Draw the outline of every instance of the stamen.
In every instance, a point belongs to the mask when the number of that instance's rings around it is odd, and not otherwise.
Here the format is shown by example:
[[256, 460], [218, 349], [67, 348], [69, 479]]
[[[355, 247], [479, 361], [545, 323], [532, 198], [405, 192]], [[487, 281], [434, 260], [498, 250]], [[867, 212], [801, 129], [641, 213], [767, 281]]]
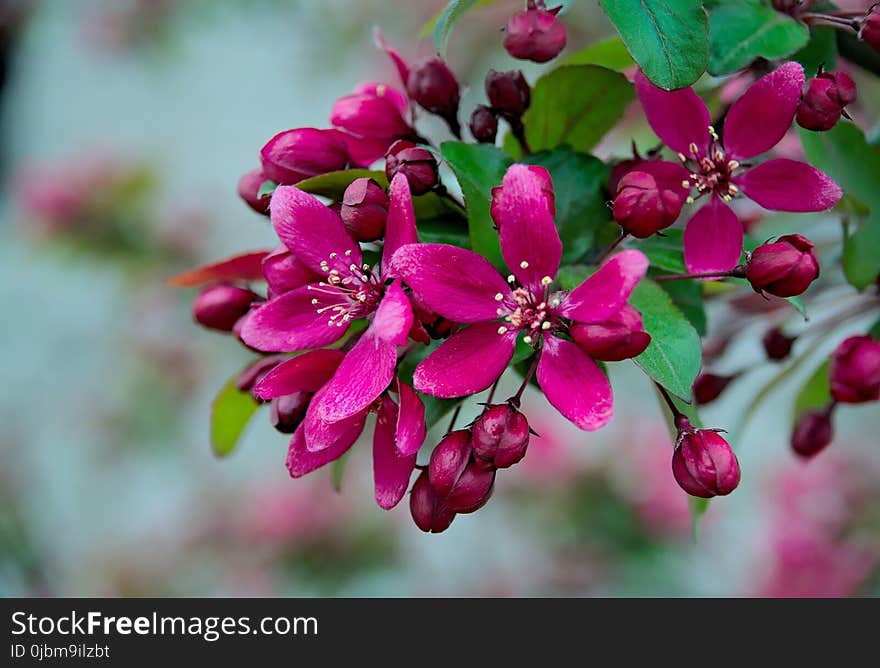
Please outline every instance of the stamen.
[[686, 199], [686, 203], [691, 204], [693, 204], [695, 200], [694, 199], [692, 196], [688, 196]]
[[690, 152], [693, 156], [697, 156], [698, 154], [698, 148], [696, 144], [697, 143], [691, 142], [688, 147]]
[[542, 330], [546, 330], [550, 329], [552, 323], [544, 321], [541, 326]]
[[687, 158], [683, 153], [678, 153], [677, 156], [680, 162], [685, 163], [686, 163], [688, 159]]
[[495, 298], [496, 301], [502, 301], [504, 297], [503, 294], [503, 293], [498, 292], [500, 293], [496, 293]]
[[527, 336], [524, 337], [523, 340], [526, 344], [531, 344], [533, 341], [532, 337], [527, 335]]
[[681, 183], [682, 187], [686, 189], [689, 189], [691, 186], [690, 182], [687, 180], [683, 180]]
[[730, 193], [732, 194], [736, 194], [739, 192], [739, 188], [734, 184], [729, 184], [728, 188]]
[[541, 284], [544, 286], [548, 286], [552, 284], [553, 280], [550, 276], [544, 276], [541, 280]]
[[718, 141], [719, 137], [715, 129], [711, 124], [708, 128], [709, 133], [713, 140]]
[[336, 252], [332, 252], [328, 255], [330, 259], [334, 259], [338, 256]]
[[319, 300], [317, 299], [312, 299], [311, 302], [312, 305], [317, 305], [319, 302]]
[[352, 250], [350, 249], [348, 250], [346, 250], [344, 254], [346, 255], [344, 256], [351, 256], [352, 252]]
[[504, 334], [508, 331], [508, 328], [504, 326], [500, 326], [497, 331], [499, 335], [503, 335]]
[[515, 283], [516, 278], [515, 280], [514, 274], [513, 276], [512, 274], [507, 277], [507, 281], [510, 283]]
[[529, 267], [529, 263], [526, 261], [522, 261], [520, 264], [520, 268], [523, 269], [525, 269]]
[[736, 160], [732, 160], [728, 162], [727, 166], [730, 171], [736, 170], [740, 167], [740, 163]]
[[561, 302], [559, 298], [553, 298], [550, 302], [551, 307], [555, 308], [559, 306]]

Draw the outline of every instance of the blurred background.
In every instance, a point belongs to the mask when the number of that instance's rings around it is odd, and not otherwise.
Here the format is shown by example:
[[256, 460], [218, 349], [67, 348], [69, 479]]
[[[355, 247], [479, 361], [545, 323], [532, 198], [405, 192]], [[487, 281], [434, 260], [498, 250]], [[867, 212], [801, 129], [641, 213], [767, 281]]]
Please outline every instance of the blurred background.
[[[273, 247], [272, 229], [237, 198], [238, 176], [258, 165], [258, 150], [275, 132], [296, 126], [326, 125], [331, 103], [364, 79], [395, 81], [393, 69], [371, 42], [374, 24], [408, 56], [430, 53], [430, 39], [419, 40], [419, 30], [444, 2], [368, 0], [0, 0], [0, 308], [0, 458], [0, 593], [5, 596], [272, 595], [296, 596], [537, 595], [849, 595], [880, 594], [880, 416], [875, 405], [838, 411], [836, 443], [809, 464], [796, 460], [788, 447], [790, 392], [813, 368], [804, 368], [766, 398], [741, 430], [744, 408], [772, 371], [763, 360], [759, 328], [743, 329], [714, 368], [725, 373], [756, 367], [703, 412], [705, 423], [730, 429], [743, 467], [743, 484], [732, 496], [712, 501], [695, 541], [685, 496], [670, 477], [671, 442], [650, 383], [631, 363], [612, 365], [617, 417], [606, 431], [588, 435], [567, 424], [537, 396], [528, 396], [525, 410], [538, 433], [523, 464], [499, 479], [493, 501], [477, 515], [460, 516], [444, 535], [424, 535], [412, 523], [405, 501], [389, 514], [372, 501], [369, 448], [357, 447], [337, 494], [328, 469], [291, 481], [284, 466], [288, 438], [273, 431], [265, 417], [253, 420], [239, 448], [227, 461], [214, 459], [207, 439], [212, 395], [249, 357], [233, 340], [192, 325], [188, 292], [168, 288], [163, 280], [184, 268], [247, 249]], [[453, 33], [448, 60], [464, 86], [463, 115], [481, 101], [485, 70], [519, 68], [493, 36], [520, 3], [514, 0], [476, 11]], [[568, 12], [569, 52], [611, 33], [592, 2], [580, 1]], [[626, 153], [630, 131], [601, 147], [601, 157]], [[710, 334], [723, 339], [723, 324], [710, 310]], [[523, 68], [532, 83], [540, 69]], [[813, 216], [810, 225], [835, 225]]]

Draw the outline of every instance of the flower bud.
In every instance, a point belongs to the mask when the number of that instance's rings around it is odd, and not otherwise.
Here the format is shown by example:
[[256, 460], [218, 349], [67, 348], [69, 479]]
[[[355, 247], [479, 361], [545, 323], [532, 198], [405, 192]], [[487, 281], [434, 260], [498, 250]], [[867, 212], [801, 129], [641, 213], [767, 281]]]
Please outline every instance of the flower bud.
[[195, 321], [207, 328], [228, 332], [233, 330], [235, 323], [248, 312], [253, 302], [261, 299], [259, 295], [248, 289], [226, 284], [214, 284], [201, 290], [192, 303], [192, 311]]
[[819, 275], [820, 271], [818, 259], [814, 251], [814, 246], [810, 240], [798, 234], [781, 236], [776, 242], [763, 244], [753, 251], [746, 267], [746, 277], [756, 291], [763, 291], [779, 297], [788, 297], [802, 294]]
[[496, 111], [508, 117], [519, 117], [528, 109], [530, 102], [530, 88], [521, 71], [498, 72], [490, 68], [485, 80], [485, 91], [491, 107]]
[[651, 336], [644, 331], [641, 317], [638, 311], [626, 303], [618, 312], [608, 320], [600, 323], [573, 323], [569, 331], [575, 343], [591, 357], [605, 361], [619, 361], [637, 356], [643, 352], [651, 342]]
[[451, 125], [457, 125], [456, 118], [460, 100], [459, 85], [454, 75], [445, 63], [441, 59], [433, 58], [422, 62], [410, 70], [406, 86], [409, 97], [429, 112], [442, 117]]
[[794, 15], [799, 7], [803, 0], [772, 0], [773, 8], [780, 12], [792, 15]]
[[[365, 88], [360, 92], [340, 98], [333, 105], [330, 117], [331, 124], [356, 136], [377, 139], [390, 139], [406, 137], [412, 134], [413, 130], [407, 122], [394, 100], [384, 94], [387, 88], [383, 83]], [[397, 91], [398, 96], [403, 94]]]
[[[244, 392], [250, 392], [255, 385], [272, 369], [287, 358], [285, 355], [271, 355], [259, 359], [244, 370], [239, 376], [236, 381], [236, 388]], [[255, 395], [253, 397], [259, 401], [264, 401]]]
[[261, 197], [258, 194], [262, 185], [267, 179], [262, 169], [257, 168], [243, 175], [238, 182], [238, 195], [256, 212], [262, 214], [268, 214], [271, 197], [268, 194]]
[[436, 160], [431, 152], [406, 140], [397, 140], [389, 149], [386, 155], [386, 174], [390, 182], [398, 171], [402, 172], [406, 177], [413, 195], [419, 195], [424, 194], [431, 190], [438, 183], [438, 166]]
[[703, 429], [695, 430], [690, 428], [680, 433], [680, 443], [675, 449], [672, 460], [672, 470], [676, 481], [683, 490], [694, 496], [708, 498], [720, 495], [727, 495], [737, 487], [740, 481], [740, 468], [736, 457], [729, 445], [716, 431]]
[[699, 375], [694, 383], [693, 388], [694, 399], [698, 405], [708, 404], [718, 398], [724, 390], [736, 377], [736, 375], [727, 376], [709, 373], [705, 373]]
[[556, 57], [566, 45], [567, 36], [565, 27], [556, 16], [562, 6], [549, 10], [545, 10], [543, 1], [529, 0], [527, 9], [513, 15], [508, 22], [503, 46], [513, 58], [529, 60], [538, 63], [544, 63]]
[[483, 468], [476, 462], [471, 460], [466, 467], [445, 499], [445, 503], [451, 510], [462, 514], [475, 512], [486, 504], [491, 496], [493, 489], [496, 470]]
[[475, 109], [470, 119], [469, 128], [474, 138], [481, 143], [494, 143], [496, 138], [498, 126], [498, 122], [496, 114], [490, 109], [484, 105], [478, 105]]
[[334, 130], [321, 130], [313, 128], [299, 128], [282, 132], [274, 136], [261, 150], [261, 157], [263, 172], [267, 178], [279, 184], [289, 185], [320, 174], [344, 169], [349, 159], [344, 141], [339, 132]]
[[768, 359], [775, 360], [785, 360], [789, 355], [796, 337], [789, 337], [782, 333], [781, 328], [775, 327], [766, 332], [762, 339], [763, 346]]
[[646, 238], [671, 225], [676, 221], [687, 198], [688, 190], [684, 185], [687, 173], [676, 164], [660, 161], [644, 161], [620, 177], [613, 205], [613, 216], [622, 229], [637, 238]]
[[508, 404], [489, 406], [476, 420], [472, 428], [472, 444], [475, 460], [485, 468], [507, 468], [518, 462], [525, 456], [530, 436], [528, 421], [523, 414]]
[[374, 241], [382, 237], [384, 233], [388, 209], [388, 198], [384, 190], [373, 180], [369, 178], [357, 178], [345, 189], [340, 214], [343, 222], [350, 235], [356, 240], [362, 242]]
[[470, 459], [472, 451], [470, 431], [463, 429], [454, 431], [446, 435], [435, 448], [431, 455], [428, 469], [431, 485], [440, 496], [445, 497], [450, 493], [464, 471]]
[[880, 396], [880, 343], [869, 336], [853, 336], [841, 342], [832, 354], [829, 371], [831, 396], [837, 401], [844, 403], [862, 403], [879, 400]]
[[868, 10], [864, 18], [859, 34], [859, 38], [869, 45], [876, 51], [880, 52], [880, 3], [874, 3]]
[[308, 392], [295, 392], [291, 394], [273, 398], [270, 403], [270, 422], [275, 429], [282, 433], [293, 433], [304, 419], [312, 394]]
[[806, 458], [812, 457], [829, 445], [833, 439], [833, 427], [829, 411], [825, 410], [806, 411], [797, 422], [791, 435], [791, 445], [794, 451], [799, 455]]
[[422, 531], [432, 533], [440, 533], [450, 526], [456, 513], [448, 508], [442, 498], [434, 490], [429, 481], [429, 474], [424, 470], [413, 485], [410, 495], [410, 511], [415, 523]]
[[856, 100], [856, 87], [854, 82], [847, 74], [840, 72], [835, 73], [823, 72], [808, 82], [806, 92], [798, 107], [796, 118], [799, 125], [806, 129], [816, 131], [827, 131], [836, 125], [845, 107]]

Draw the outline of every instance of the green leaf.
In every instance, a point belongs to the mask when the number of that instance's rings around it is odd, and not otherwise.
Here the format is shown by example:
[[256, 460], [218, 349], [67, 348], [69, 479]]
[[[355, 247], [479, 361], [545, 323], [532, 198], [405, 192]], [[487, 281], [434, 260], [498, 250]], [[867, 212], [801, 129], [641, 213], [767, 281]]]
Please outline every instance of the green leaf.
[[604, 223], [611, 220], [611, 213], [606, 204], [608, 197], [605, 187], [608, 180], [609, 168], [605, 163], [591, 155], [580, 154], [566, 146], [552, 151], [546, 151], [529, 156], [522, 161], [528, 164], [540, 165], [548, 169], [554, 186], [556, 211], [555, 221], [563, 246], [562, 262], [567, 263], [580, 261], [595, 245], [595, 232]]
[[[629, 104], [635, 97], [634, 88], [623, 75], [606, 68], [593, 65], [571, 65], [557, 68], [539, 79], [533, 88], [530, 107], [523, 116], [527, 140], [533, 152], [552, 149], [568, 144], [576, 151], [586, 154], [612, 128], [619, 122]], [[505, 143], [506, 147], [510, 146], [515, 158], [520, 156], [519, 149], [512, 144]]]
[[868, 331], [868, 335], [875, 339], [880, 339], [880, 319], [878, 319], [872, 326]]
[[471, 249], [488, 259], [500, 268], [504, 266], [497, 233], [490, 212], [492, 188], [501, 184], [505, 172], [512, 162], [508, 155], [495, 146], [486, 144], [471, 144], [451, 141], [441, 144], [442, 155], [457, 177], [466, 202]]
[[830, 361], [826, 359], [807, 380], [796, 395], [792, 408], [792, 424], [796, 423], [799, 418], [807, 411], [826, 407], [831, 400], [829, 372]]
[[440, 55], [444, 54], [450, 33], [455, 24], [461, 19], [463, 15], [477, 4], [479, 0], [451, 0], [441, 12], [438, 17], [432, 31], [435, 48]]
[[388, 182], [385, 172], [365, 169], [351, 169], [326, 173], [298, 182], [295, 187], [306, 192], [338, 201], [342, 199], [345, 189], [355, 180], [359, 178], [372, 178], [383, 188], [387, 188]]
[[258, 191], [257, 195], [258, 199], [268, 196], [271, 196], [274, 192], [278, 185], [278, 184], [270, 180], [265, 180], [261, 185]]
[[596, 65], [619, 71], [629, 68], [633, 65], [634, 61], [620, 37], [612, 35], [612, 37], [596, 42], [585, 48], [570, 55], [563, 60], [559, 65]]
[[629, 302], [641, 313], [645, 330], [651, 335], [652, 339], [648, 348], [634, 360], [650, 377], [675, 395], [687, 400], [691, 395], [691, 388], [701, 368], [702, 358], [700, 339], [694, 327], [673, 303], [668, 293], [656, 283], [647, 279], [640, 282], [633, 293]]
[[449, 244], [465, 248], [470, 248], [470, 242], [467, 226], [462, 224], [458, 219], [451, 220], [447, 218], [430, 218], [429, 220], [418, 220], [418, 235], [421, 243], [438, 243]]
[[238, 372], [224, 385], [213, 401], [211, 409], [210, 428], [210, 439], [214, 454], [219, 457], [226, 457], [234, 451], [247, 424], [260, 405], [249, 392], [243, 392], [236, 387], [236, 381], [241, 372]]
[[335, 492], [340, 492], [342, 489], [342, 485], [343, 477], [352, 450], [351, 448], [331, 464], [331, 483]]
[[813, 132], [801, 129], [800, 134], [806, 156], [809, 162], [824, 172], [837, 182], [848, 196], [856, 199], [873, 211], [880, 211], [880, 154], [868, 144], [862, 131], [853, 123], [841, 122], [827, 132]]
[[666, 273], [680, 274], [687, 273], [683, 253], [683, 230], [677, 229], [668, 229], [663, 231], [663, 235], [656, 234], [646, 239], [638, 241], [637, 248], [647, 256], [652, 267], [661, 270]]
[[670, 296], [673, 302], [681, 311], [694, 327], [700, 336], [705, 336], [707, 332], [707, 317], [704, 305], [702, 282], [694, 280], [680, 280], [678, 281], [666, 281], [662, 283], [662, 287]]
[[824, 65], [826, 70], [832, 71], [836, 68], [837, 56], [836, 30], [830, 27], [815, 27], [811, 30], [809, 43], [791, 58], [802, 64], [808, 77], [816, 74], [819, 67]]
[[706, 512], [708, 510], [710, 499], [706, 498], [701, 498], [688, 495], [688, 504], [692, 522], [692, 531], [694, 540], [697, 540], [699, 536], [700, 522], [703, 516]]
[[874, 284], [880, 272], [880, 209], [876, 209], [857, 231], [849, 235], [844, 239], [843, 260], [844, 273], [849, 283], [858, 289], [862, 290]]
[[806, 322], [809, 318], [805, 304], [800, 296], [795, 296], [791, 297], [785, 298], [801, 315]]
[[706, 69], [709, 58], [709, 43], [707, 33], [707, 19], [701, 3], [694, 0], [599, 0], [600, 5], [616, 28], [626, 46], [649, 80], [663, 89], [670, 90], [689, 86], [697, 80]]
[[710, 43], [710, 56], [708, 70], [712, 75], [721, 75], [735, 72], [746, 67], [759, 57], [771, 60], [789, 56], [805, 46], [809, 39], [809, 28], [790, 17], [754, 0], [733, 0], [722, 4], [711, 12], [709, 33]]
[[584, 280], [590, 275], [596, 271], [597, 267], [591, 267], [584, 265], [562, 265], [559, 270], [556, 278], [562, 289], [570, 291], [574, 289]]

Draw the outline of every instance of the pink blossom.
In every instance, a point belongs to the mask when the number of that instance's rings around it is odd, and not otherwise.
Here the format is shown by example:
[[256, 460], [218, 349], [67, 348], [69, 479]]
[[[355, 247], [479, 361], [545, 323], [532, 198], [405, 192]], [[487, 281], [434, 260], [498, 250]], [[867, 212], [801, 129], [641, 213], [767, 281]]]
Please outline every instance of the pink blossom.
[[412, 136], [415, 132], [406, 119], [408, 108], [408, 102], [405, 93], [384, 83], [368, 82], [358, 86], [353, 94], [341, 98], [334, 103], [329, 121], [337, 128], [344, 131], [344, 139], [353, 164], [357, 166], [368, 166], [383, 156], [391, 144], [396, 140]]
[[665, 91], [655, 86], [640, 72], [636, 75], [636, 89], [651, 127], [690, 171], [688, 186], [698, 189], [697, 197], [708, 196], [710, 200], [690, 220], [684, 233], [684, 247], [687, 269], [695, 273], [728, 271], [738, 264], [742, 251], [743, 226], [727, 203], [741, 192], [766, 209], [795, 212], [814, 212], [832, 208], [842, 196], [841, 190], [828, 176], [806, 163], [782, 158], [772, 159], [756, 165], [746, 162], [776, 146], [791, 126], [800, 100], [804, 81], [803, 67], [791, 61], [755, 82], [731, 107], [725, 119], [722, 140], [712, 127], [708, 108], [691, 88]]

